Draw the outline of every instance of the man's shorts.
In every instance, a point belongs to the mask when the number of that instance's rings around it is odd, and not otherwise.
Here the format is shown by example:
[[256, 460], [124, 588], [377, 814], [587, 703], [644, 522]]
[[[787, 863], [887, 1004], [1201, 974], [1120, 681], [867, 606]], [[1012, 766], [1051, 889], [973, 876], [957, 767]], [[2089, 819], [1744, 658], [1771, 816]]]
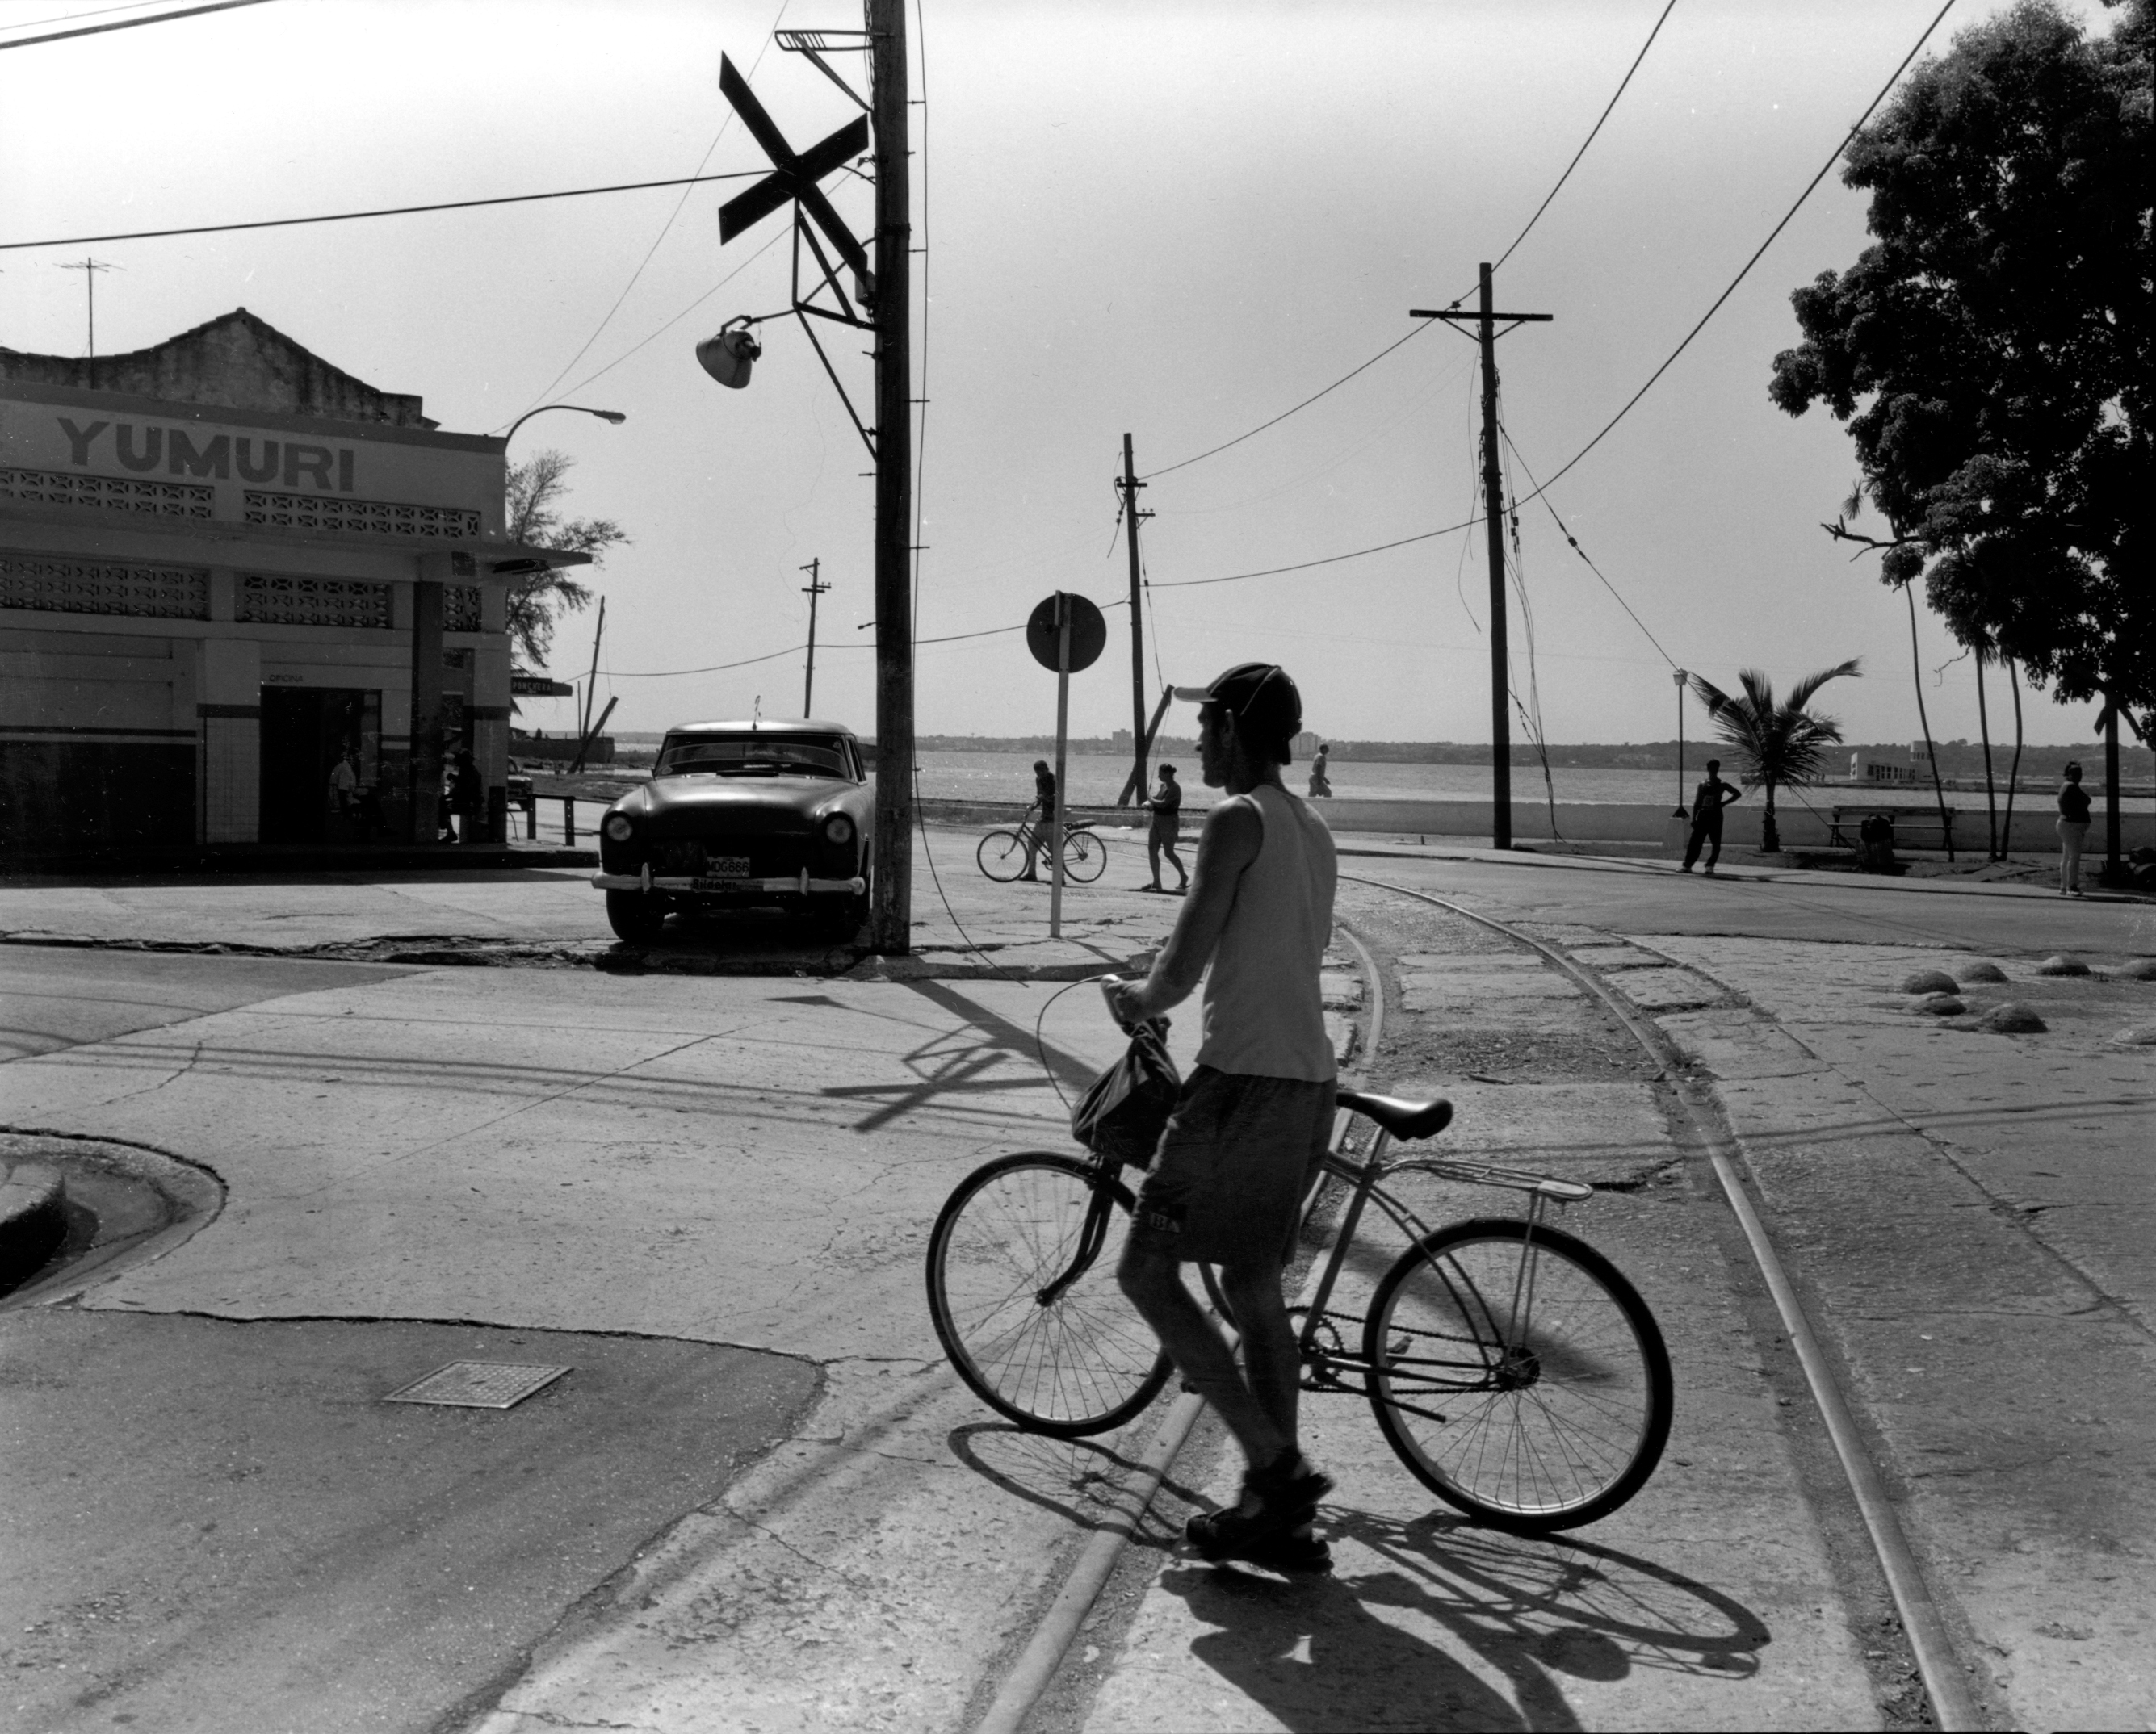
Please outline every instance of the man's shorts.
[[1183, 1084], [1154, 1162], [1138, 1193], [1132, 1233], [1133, 1242], [1183, 1260], [1242, 1266], [1283, 1262], [1291, 1244], [1301, 1201], [1327, 1149], [1336, 1109], [1336, 1083], [1224, 1073], [1199, 1065]]

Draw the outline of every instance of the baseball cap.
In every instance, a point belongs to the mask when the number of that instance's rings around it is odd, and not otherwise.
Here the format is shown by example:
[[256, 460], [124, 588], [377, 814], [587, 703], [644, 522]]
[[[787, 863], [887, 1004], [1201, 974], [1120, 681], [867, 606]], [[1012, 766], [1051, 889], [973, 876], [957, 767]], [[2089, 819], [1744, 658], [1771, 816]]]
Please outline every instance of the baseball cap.
[[1176, 698], [1199, 704], [1216, 703], [1226, 708], [1243, 726], [1277, 736], [1282, 741], [1291, 739], [1301, 730], [1302, 713], [1299, 690], [1281, 666], [1260, 661], [1235, 664], [1206, 685], [1173, 688]]

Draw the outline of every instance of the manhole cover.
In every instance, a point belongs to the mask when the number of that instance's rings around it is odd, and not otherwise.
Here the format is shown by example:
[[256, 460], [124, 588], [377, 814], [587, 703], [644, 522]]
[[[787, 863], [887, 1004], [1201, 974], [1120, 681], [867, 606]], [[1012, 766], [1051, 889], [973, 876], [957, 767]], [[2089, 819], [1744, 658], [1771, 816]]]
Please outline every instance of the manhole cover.
[[572, 1370], [569, 1367], [458, 1361], [444, 1366], [385, 1398], [383, 1401], [500, 1409], [508, 1409]]

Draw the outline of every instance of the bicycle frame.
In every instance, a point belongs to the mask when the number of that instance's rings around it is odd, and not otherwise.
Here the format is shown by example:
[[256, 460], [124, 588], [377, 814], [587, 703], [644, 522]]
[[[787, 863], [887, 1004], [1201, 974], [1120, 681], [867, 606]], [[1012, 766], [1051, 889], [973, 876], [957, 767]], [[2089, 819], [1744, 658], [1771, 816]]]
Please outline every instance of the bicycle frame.
[[[1414, 1245], [1435, 1232], [1408, 1206], [1383, 1188], [1381, 1181], [1391, 1175], [1418, 1172], [1454, 1182], [1521, 1191], [1528, 1196], [1527, 1229], [1507, 1317], [1514, 1321], [1515, 1334], [1524, 1337], [1532, 1312], [1537, 1261], [1533, 1232], [1543, 1223], [1548, 1204], [1580, 1202], [1592, 1197], [1592, 1188], [1581, 1183], [1489, 1164], [1436, 1157], [1389, 1163], [1384, 1159], [1394, 1141], [1390, 1133], [1378, 1128], [1368, 1160], [1358, 1163], [1343, 1152], [1327, 1152], [1323, 1170], [1353, 1188], [1297, 1337], [1298, 1355], [1308, 1372], [1303, 1389], [1368, 1396], [1371, 1366], [1364, 1354], [1342, 1347], [1336, 1352], [1320, 1341], [1328, 1317], [1327, 1308], [1368, 1204], [1373, 1200]], [[1455, 1371], [1466, 1377], [1445, 1383], [1428, 1373], [1433, 1389], [1468, 1391], [1502, 1388], [1518, 1376], [1513, 1364], [1517, 1344], [1507, 1340], [1488, 1302], [1477, 1293], [1471, 1298], [1491, 1329], [1473, 1338], [1477, 1360], [1428, 1363], [1435, 1371]], [[1401, 1402], [1396, 1392], [1390, 1399], [1394, 1406], [1441, 1421], [1444, 1417]]]

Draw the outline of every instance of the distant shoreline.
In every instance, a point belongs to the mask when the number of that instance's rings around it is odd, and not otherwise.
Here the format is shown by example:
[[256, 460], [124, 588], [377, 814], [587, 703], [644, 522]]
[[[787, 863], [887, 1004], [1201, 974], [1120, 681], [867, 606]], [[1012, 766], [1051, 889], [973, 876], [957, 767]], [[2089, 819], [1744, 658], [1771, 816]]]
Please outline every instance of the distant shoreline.
[[[1363, 741], [1328, 740], [1332, 762], [1489, 767], [1494, 761], [1487, 743]], [[1680, 762], [1678, 741], [1604, 743], [1550, 743], [1546, 750], [1552, 767], [1674, 772]], [[2020, 778], [2025, 791], [2033, 778], [2053, 784], [2068, 760], [2079, 760], [2092, 783], [2102, 782], [2102, 743], [2094, 741], [2062, 746], [2024, 746]], [[1005, 737], [931, 735], [916, 737], [916, 751], [927, 752], [1014, 753], [1053, 756], [1053, 736]], [[1829, 777], [1843, 783], [1849, 755], [1860, 753], [1866, 761], [1910, 765], [1918, 787], [1930, 788], [1931, 768], [1907, 741], [1840, 744], [1827, 752]], [[1939, 775], [1949, 786], [1974, 778], [1980, 788], [1984, 772], [1981, 745], [1958, 740], [1936, 743]], [[2122, 787], [2156, 780], [2156, 752], [2121, 741]], [[1127, 736], [1071, 738], [1065, 749], [1073, 757], [1128, 759], [1132, 749]], [[1706, 758], [1730, 751], [1712, 738], [1686, 738], [1681, 759], [1688, 772], [1703, 767]], [[1154, 741], [1151, 756], [1196, 756], [1196, 741], [1189, 737], [1161, 736]], [[2014, 755], [2011, 740], [1992, 744], [1993, 776], [2002, 790]], [[620, 746], [655, 747], [664, 731], [616, 731], [612, 738]], [[1514, 771], [1538, 771], [1542, 760], [1531, 746], [1514, 745], [1511, 762]], [[1296, 762], [1306, 765], [1310, 754], [1298, 751]]]

